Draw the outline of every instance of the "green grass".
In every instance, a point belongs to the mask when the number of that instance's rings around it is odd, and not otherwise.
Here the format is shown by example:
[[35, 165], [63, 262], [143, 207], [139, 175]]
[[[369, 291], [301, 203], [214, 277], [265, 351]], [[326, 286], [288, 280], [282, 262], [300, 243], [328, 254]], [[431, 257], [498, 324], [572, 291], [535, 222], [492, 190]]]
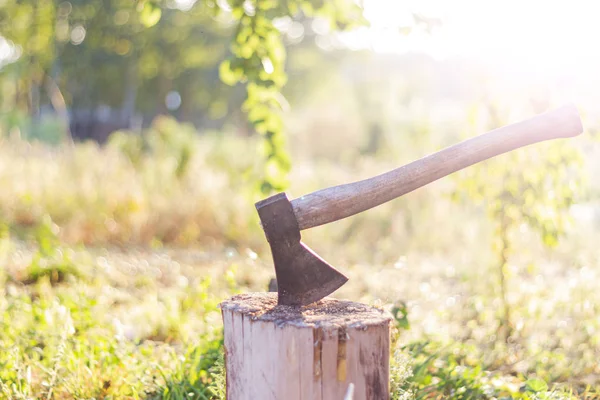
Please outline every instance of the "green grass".
[[[222, 399], [224, 387], [220, 301], [240, 291], [265, 291], [273, 272], [270, 256], [252, 205], [258, 194], [247, 184], [262, 166], [248, 149], [256, 145], [254, 139], [208, 135], [197, 139], [184, 129], [171, 143], [156, 135], [143, 151], [127, 140], [103, 148], [89, 142], [70, 148], [52, 148], [16, 141], [0, 141], [0, 262], [0, 399]], [[556, 250], [543, 249], [528, 230], [518, 232], [517, 248], [508, 268], [508, 300], [514, 325], [510, 337], [503, 342], [493, 256], [490, 247], [493, 232], [479, 210], [451, 202], [452, 180], [447, 180], [345, 221], [303, 232], [303, 240], [346, 273], [351, 280], [334, 295], [386, 308], [395, 315], [391, 386], [394, 399], [537, 399], [600, 398], [600, 338], [597, 242], [600, 236], [593, 224], [584, 221], [570, 227]], [[364, 157], [337, 164], [304, 156], [293, 169], [294, 194], [375, 174], [398, 165], [398, 160]]]
[[170, 283], [145, 285], [142, 289], [135, 285], [140, 275], [156, 277], [156, 261], [145, 271], [133, 274], [129, 262], [95, 262], [81, 274], [85, 279], [73, 277], [70, 281], [55, 282], [48, 276], [42, 276], [35, 283], [25, 284], [8, 275], [2, 288], [4, 293], [0, 299], [0, 393], [9, 398], [130, 398], [177, 399], [181, 398], [208, 399], [221, 390], [222, 382], [218, 361], [221, 356], [221, 332], [219, 326], [217, 287], [222, 284], [224, 294], [227, 289], [227, 282], [211, 282], [210, 277], [173, 274], [165, 278]]
[[[14, 241], [11, 246], [18, 249], [7, 256], [7, 268], [2, 279], [0, 303], [0, 393], [6, 398], [74, 398], [221, 399], [223, 391], [222, 333], [217, 302], [239, 291], [265, 290], [270, 275], [269, 262], [251, 253], [207, 253], [199, 251], [172, 250], [136, 251], [78, 250], [72, 252], [71, 261], [80, 271], [67, 280], [55, 282], [47, 275], [28, 285], [14, 278], [35, 250]], [[397, 313], [393, 337], [392, 386], [395, 399], [431, 399], [435, 398], [474, 399], [512, 398], [537, 399], [597, 398], [597, 388], [585, 384], [585, 370], [597, 368], [593, 341], [573, 344], [581, 353], [572, 353], [573, 347], [539, 343], [526, 335], [509, 345], [477, 339], [477, 335], [467, 338], [472, 316], [466, 308], [447, 313], [445, 301], [430, 303], [424, 315], [411, 312], [411, 305]], [[463, 325], [462, 340], [441, 332], [455, 325]], [[425, 329], [432, 315], [437, 315], [439, 332], [433, 333]], [[340, 296], [359, 298], [352, 288], [344, 288]], [[353, 281], [370, 273], [365, 269], [353, 272]], [[374, 297], [377, 287], [367, 289], [363, 297]], [[552, 329], [548, 334], [566, 337], [563, 332]], [[530, 321], [531, 327], [542, 326], [544, 321]], [[389, 309], [393, 304], [372, 303]], [[479, 327], [493, 332], [494, 325]], [[489, 312], [484, 304], [481, 314]]]

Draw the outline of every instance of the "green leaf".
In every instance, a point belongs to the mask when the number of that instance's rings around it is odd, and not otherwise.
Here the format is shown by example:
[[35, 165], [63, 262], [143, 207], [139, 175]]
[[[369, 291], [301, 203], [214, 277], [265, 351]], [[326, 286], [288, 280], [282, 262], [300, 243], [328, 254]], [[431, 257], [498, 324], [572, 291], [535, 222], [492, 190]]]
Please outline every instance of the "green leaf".
[[526, 380], [526, 389], [527, 391], [535, 393], [544, 392], [548, 390], [548, 386], [546, 382], [540, 379], [534, 378]]
[[240, 20], [244, 15], [244, 11], [243, 7], [236, 7], [232, 9], [232, 15], [235, 20]]
[[391, 312], [394, 318], [397, 327], [405, 330], [410, 329], [410, 324], [408, 318], [408, 309], [406, 303], [400, 302], [392, 308]]
[[140, 12], [140, 20], [143, 25], [148, 28], [153, 26], [157, 24], [161, 18], [162, 12], [161, 8], [156, 4], [150, 1], [144, 3], [142, 8]]
[[243, 75], [239, 69], [232, 69], [231, 62], [230, 60], [225, 60], [220, 64], [219, 69], [219, 74], [222, 81], [226, 84], [232, 86], [239, 82]]

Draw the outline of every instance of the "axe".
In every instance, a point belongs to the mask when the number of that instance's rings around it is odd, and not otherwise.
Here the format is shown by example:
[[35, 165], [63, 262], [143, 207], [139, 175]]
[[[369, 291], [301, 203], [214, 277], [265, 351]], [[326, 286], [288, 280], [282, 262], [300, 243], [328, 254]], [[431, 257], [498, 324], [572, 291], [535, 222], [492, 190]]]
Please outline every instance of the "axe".
[[570, 103], [557, 109], [546, 112], [523, 121], [502, 127], [464, 141], [386, 173], [367, 179], [324, 189], [305, 195], [290, 201], [285, 193], [280, 193], [255, 203], [266, 238], [270, 245], [276, 273], [278, 296], [278, 305], [303, 306], [317, 301], [334, 292], [347, 281], [346, 277], [320, 257], [301, 241], [300, 231], [332, 222], [351, 216], [382, 204], [474, 164], [527, 145], [552, 139], [573, 137], [582, 133], [583, 127], [577, 108]]

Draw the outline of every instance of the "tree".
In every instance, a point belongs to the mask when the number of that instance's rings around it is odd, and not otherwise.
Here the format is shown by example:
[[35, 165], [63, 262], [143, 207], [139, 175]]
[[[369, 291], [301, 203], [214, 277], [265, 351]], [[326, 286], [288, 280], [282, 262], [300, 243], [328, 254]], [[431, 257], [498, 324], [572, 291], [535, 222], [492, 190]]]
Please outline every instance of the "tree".
[[[219, 120], [241, 108], [256, 131], [265, 138], [262, 150], [267, 166], [261, 191], [281, 190], [285, 185], [285, 175], [289, 168], [289, 161], [284, 148], [283, 125], [280, 114], [283, 101], [281, 91], [287, 80], [285, 72], [286, 48], [283, 37], [274, 23], [281, 18], [309, 19], [317, 16], [326, 19], [334, 29], [347, 29], [364, 23], [361, 10], [352, 0], [321, 1], [317, 0], [235, 0], [225, 1], [139, 0], [135, 2], [123, 0], [27, 0], [22, 1], [10, 0], [0, 5], [0, 35], [21, 52], [20, 57], [10, 65], [0, 69], [0, 85], [14, 85], [13, 98], [4, 103], [15, 105], [35, 119], [44, 105], [58, 106], [52, 99], [60, 98], [71, 111], [82, 110], [92, 114], [102, 105], [120, 112], [111, 118], [127, 122], [135, 112], [151, 117], [161, 113], [174, 113], [179, 118], [199, 121], [204, 119]], [[165, 106], [165, 98], [171, 91], [180, 98], [181, 108]], [[230, 87], [221, 84], [219, 78]]]

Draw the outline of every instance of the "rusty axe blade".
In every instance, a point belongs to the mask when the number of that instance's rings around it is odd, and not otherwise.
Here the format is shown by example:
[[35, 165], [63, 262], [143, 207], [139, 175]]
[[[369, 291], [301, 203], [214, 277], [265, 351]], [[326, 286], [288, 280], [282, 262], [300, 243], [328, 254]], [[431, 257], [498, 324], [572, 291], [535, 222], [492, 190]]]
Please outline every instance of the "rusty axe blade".
[[270, 244], [275, 265], [279, 296], [279, 304], [292, 305], [305, 305], [318, 300], [333, 292], [348, 280], [344, 276], [319, 257], [301, 242], [300, 231], [348, 217], [387, 202], [471, 165], [524, 146], [547, 140], [574, 137], [584, 131], [577, 108], [570, 104], [523, 121], [499, 128], [449, 147], [406, 165], [372, 178], [320, 190], [290, 201], [284, 193], [273, 196], [256, 204], [265, 233]]
[[300, 230], [290, 202], [285, 193], [281, 193], [256, 203], [256, 208], [259, 214], [263, 228], [270, 246], [275, 267], [278, 290], [278, 304], [297, 306], [306, 305], [319, 300], [332, 293], [344, 284], [348, 279], [320, 257], [301, 241]]

